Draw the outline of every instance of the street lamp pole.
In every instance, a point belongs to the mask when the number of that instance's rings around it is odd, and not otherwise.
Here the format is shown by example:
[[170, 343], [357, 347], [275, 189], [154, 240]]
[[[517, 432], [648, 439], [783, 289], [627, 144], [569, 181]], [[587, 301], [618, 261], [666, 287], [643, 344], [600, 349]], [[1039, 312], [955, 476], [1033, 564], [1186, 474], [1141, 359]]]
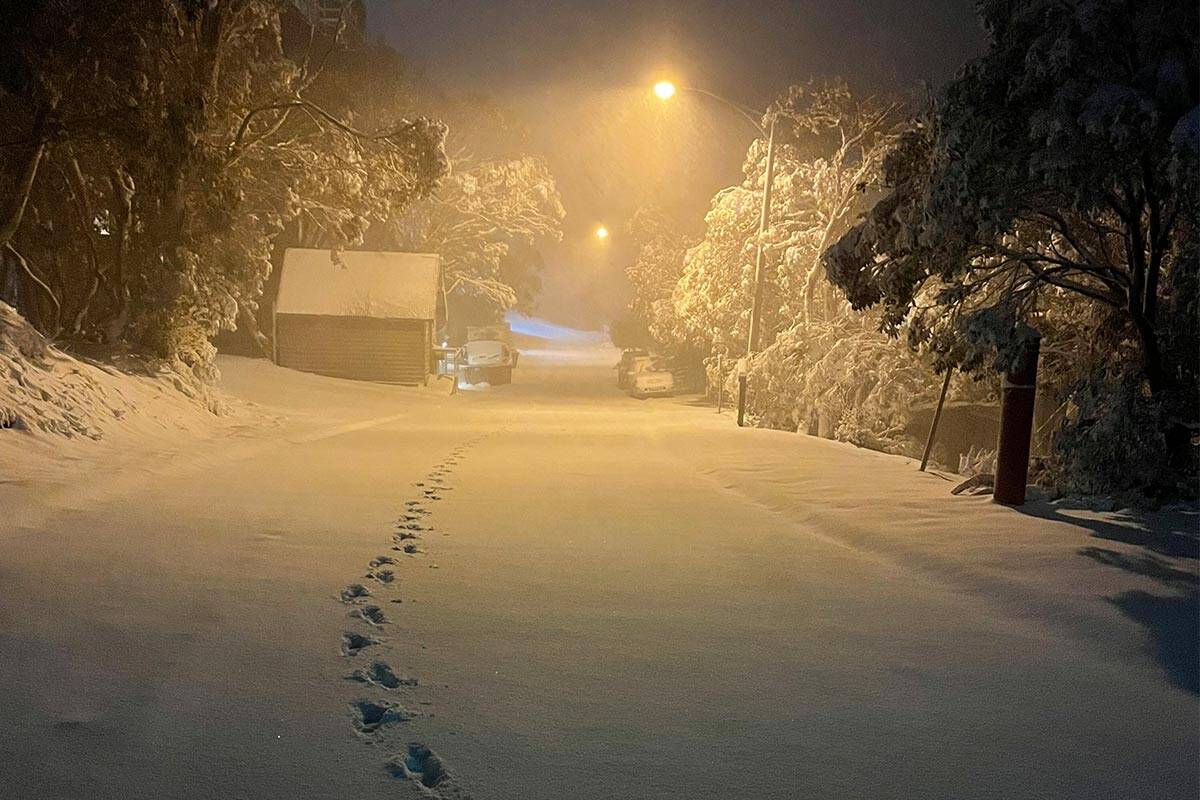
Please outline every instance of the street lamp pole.
[[[771, 113], [769, 127], [766, 131], [746, 108], [715, 93], [695, 87], [685, 86], [685, 90], [709, 97], [731, 108], [748, 121], [758, 134], [767, 138], [768, 142], [764, 190], [761, 205], [760, 221], [757, 240], [752, 305], [747, 337], [746, 356], [739, 371], [738, 408], [737, 423], [740, 428], [745, 425], [745, 416], [749, 360], [756, 350], [760, 336], [764, 264], [764, 240], [769, 220], [775, 163], [775, 141], [776, 115]], [[673, 83], [664, 80], [654, 85], [653, 92], [662, 100], [668, 100], [678, 91]]]
[[764, 263], [764, 241], [769, 218], [774, 175], [775, 157], [775, 139], [776, 117], [772, 115], [769, 127], [766, 172], [756, 250], [753, 296], [747, 339], [745, 364], [739, 371], [738, 384], [739, 382], [737, 423], [740, 428], [745, 425], [745, 416], [749, 360], [757, 349], [760, 334]]

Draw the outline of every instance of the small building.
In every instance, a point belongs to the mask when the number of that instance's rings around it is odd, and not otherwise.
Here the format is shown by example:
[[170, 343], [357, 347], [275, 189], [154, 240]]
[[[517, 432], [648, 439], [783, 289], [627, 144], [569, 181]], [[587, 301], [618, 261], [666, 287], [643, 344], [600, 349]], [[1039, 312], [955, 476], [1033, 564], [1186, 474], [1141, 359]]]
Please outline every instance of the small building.
[[288, 368], [342, 378], [408, 384], [425, 384], [431, 371], [440, 279], [440, 264], [438, 255], [417, 253], [346, 251], [335, 254], [328, 250], [289, 248], [284, 253], [273, 319], [275, 363]]

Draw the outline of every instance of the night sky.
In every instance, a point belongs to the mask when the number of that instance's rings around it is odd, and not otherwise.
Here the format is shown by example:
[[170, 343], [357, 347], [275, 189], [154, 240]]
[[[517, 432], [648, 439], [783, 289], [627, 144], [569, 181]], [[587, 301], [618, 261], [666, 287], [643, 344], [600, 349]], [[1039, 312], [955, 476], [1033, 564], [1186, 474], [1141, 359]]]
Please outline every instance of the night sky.
[[[480, 0], [368, 0], [368, 35], [382, 38], [410, 59], [447, 93], [481, 92], [514, 111], [531, 130], [534, 149], [547, 158], [558, 179], [568, 217], [563, 244], [542, 247], [547, 261], [546, 288], [538, 310], [555, 321], [595, 327], [621, 308], [625, 290], [621, 271], [633, 254], [622, 238], [622, 228], [632, 211], [647, 201], [661, 205], [698, 233], [712, 193], [741, 179], [741, 161], [753, 134], [746, 122], [713, 101], [689, 95], [667, 107], [650, 98], [648, 85], [662, 77], [710, 90], [749, 106], [763, 107], [790, 84], [840, 75], [861, 91], [907, 91], [924, 82], [936, 87], [954, 75], [963, 62], [981, 52], [985, 41], [970, 0], [932, 0], [691, 2], [660, 0], [627, 3], [569, 0], [556, 2]], [[615, 232], [608, 244], [600, 246], [589, 234], [601, 221]]]

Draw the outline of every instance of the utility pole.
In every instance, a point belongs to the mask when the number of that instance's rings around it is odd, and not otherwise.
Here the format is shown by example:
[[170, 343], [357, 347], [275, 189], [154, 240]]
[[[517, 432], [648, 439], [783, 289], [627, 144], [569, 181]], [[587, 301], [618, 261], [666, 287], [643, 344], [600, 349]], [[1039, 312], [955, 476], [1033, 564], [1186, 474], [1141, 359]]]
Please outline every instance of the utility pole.
[[922, 457], [919, 471], [925, 472], [929, 461], [945, 403], [954, 368], [948, 366], [935, 412], [932, 419]]
[[747, 339], [746, 356], [738, 377], [739, 389], [737, 423], [740, 428], [744, 426], [747, 390], [747, 374], [751, 357], [757, 348], [760, 334], [764, 263], [764, 239], [769, 220], [775, 161], [775, 139], [776, 115], [772, 114], [769, 127], [766, 171], [756, 252], [752, 309]]
[[[701, 88], [688, 86], [683, 89], [709, 97], [727, 106], [742, 116], [755, 130], [760, 138], [764, 136], [768, 139], [767, 161], [756, 252], [752, 308], [747, 338], [746, 357], [739, 361], [737, 425], [744, 428], [747, 390], [747, 374], [750, 358], [757, 348], [760, 335], [764, 264], [764, 238], [769, 219], [775, 164], [775, 136], [777, 113], [768, 109], [770, 119], [768, 130], [764, 130], [753, 111], [719, 95]], [[661, 80], [653, 86], [653, 92], [660, 100], [667, 101], [677, 93], [677, 87], [669, 80]]]

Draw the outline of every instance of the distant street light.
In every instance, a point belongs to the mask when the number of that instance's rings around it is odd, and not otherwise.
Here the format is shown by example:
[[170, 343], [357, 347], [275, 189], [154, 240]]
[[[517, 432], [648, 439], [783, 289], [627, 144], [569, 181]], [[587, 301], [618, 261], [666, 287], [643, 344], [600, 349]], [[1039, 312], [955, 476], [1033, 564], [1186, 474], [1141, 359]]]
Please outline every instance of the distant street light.
[[603, 225], [601, 225], [596, 228], [595, 233], [596, 238], [602, 240], [606, 240], [609, 236], [609, 230]]
[[[775, 163], [775, 130], [776, 114], [771, 114], [769, 127], [766, 131], [747, 108], [714, 93], [694, 87], [684, 86], [684, 90], [700, 94], [715, 100], [736, 111], [751, 124], [758, 135], [768, 138], [767, 163], [756, 250], [753, 299], [746, 348], [745, 368], [738, 371], [739, 390], [737, 423], [739, 427], [744, 425], [747, 389], [747, 371], [750, 358], [757, 349], [761, 322], [762, 288], [762, 278], [764, 270], [764, 237], [769, 218]], [[665, 101], [676, 95], [677, 88], [671, 81], [663, 80], [653, 86], [654, 95]]]

